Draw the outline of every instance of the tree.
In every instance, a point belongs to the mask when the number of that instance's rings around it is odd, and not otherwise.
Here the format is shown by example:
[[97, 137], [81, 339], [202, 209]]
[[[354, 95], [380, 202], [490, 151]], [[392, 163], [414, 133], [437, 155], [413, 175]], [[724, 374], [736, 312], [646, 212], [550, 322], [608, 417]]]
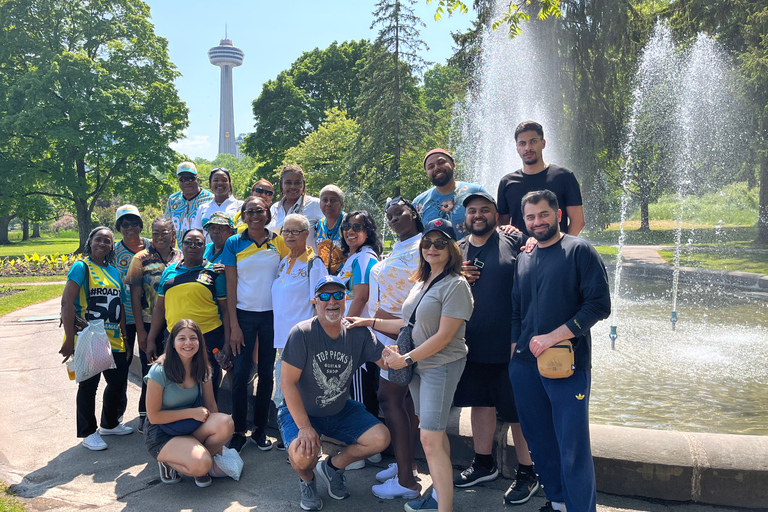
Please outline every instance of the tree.
[[271, 180], [273, 171], [281, 164], [288, 149], [295, 146], [309, 134], [316, 130], [323, 120], [327, 110], [336, 107], [356, 116], [356, 102], [361, 90], [360, 72], [366, 60], [371, 46], [368, 41], [363, 40], [332, 44], [324, 50], [316, 49], [302, 54], [292, 65], [290, 69], [281, 72], [276, 78], [265, 83], [259, 96], [252, 102], [255, 121], [255, 131], [246, 137], [243, 152], [262, 163], [257, 175]]
[[10, 76], [8, 88], [1, 93], [0, 148], [16, 136], [28, 152], [15, 158], [18, 167], [30, 174], [34, 187], [30, 194], [56, 198], [69, 204], [76, 213], [82, 250], [91, 226], [91, 215], [98, 199], [120, 195], [140, 204], [157, 202], [161, 194], [170, 190], [167, 184], [168, 171], [177, 157], [168, 144], [179, 139], [188, 123], [186, 106], [180, 100], [173, 82], [179, 74], [169, 59], [166, 39], [154, 35], [147, 4], [139, 0], [0, 0], [0, 36], [3, 42], [0, 65]]
[[[544, 20], [553, 17], [560, 17], [564, 14], [560, 6], [562, 0], [511, 0], [507, 11], [503, 13], [501, 17], [493, 21], [492, 27], [494, 31], [506, 23], [511, 38], [518, 35], [522, 32], [521, 24], [531, 19], [529, 11], [538, 9], [535, 15], [538, 19]], [[436, 1], [437, 6], [435, 19], [439, 21], [444, 14], [452, 15], [456, 11], [467, 13], [469, 9], [463, 0], [427, 0], [427, 4]], [[481, 2], [476, 0], [475, 7]]]

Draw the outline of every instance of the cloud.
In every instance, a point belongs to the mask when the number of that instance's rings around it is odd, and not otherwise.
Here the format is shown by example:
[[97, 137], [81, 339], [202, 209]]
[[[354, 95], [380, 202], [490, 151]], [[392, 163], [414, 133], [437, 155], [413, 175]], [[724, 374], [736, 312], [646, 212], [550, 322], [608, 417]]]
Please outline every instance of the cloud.
[[177, 142], [170, 144], [171, 148], [180, 153], [185, 154], [192, 158], [202, 157], [208, 159], [215, 158], [216, 148], [210, 136], [204, 135], [195, 135], [190, 137], [189, 136]]

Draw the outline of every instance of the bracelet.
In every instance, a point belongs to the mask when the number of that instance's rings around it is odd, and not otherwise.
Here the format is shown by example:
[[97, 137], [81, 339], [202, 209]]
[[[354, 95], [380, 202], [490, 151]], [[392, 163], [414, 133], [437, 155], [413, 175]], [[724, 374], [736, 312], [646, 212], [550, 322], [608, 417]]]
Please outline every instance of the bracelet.
[[376, 318], [373, 319], [372, 329], [376, 330], [375, 329], [375, 326]]

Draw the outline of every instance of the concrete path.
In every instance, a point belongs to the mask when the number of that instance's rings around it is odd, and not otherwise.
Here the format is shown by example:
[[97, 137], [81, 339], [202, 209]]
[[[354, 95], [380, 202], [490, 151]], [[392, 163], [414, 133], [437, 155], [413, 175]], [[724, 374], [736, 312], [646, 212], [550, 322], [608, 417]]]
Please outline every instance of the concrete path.
[[[0, 389], [0, 409], [3, 413], [0, 425], [0, 479], [13, 485], [30, 510], [72, 511], [97, 508], [103, 510], [221, 511], [226, 510], [299, 511], [298, 479], [286, 462], [286, 454], [280, 451], [260, 452], [251, 445], [246, 446], [242, 455], [246, 465], [240, 483], [229, 479], [216, 480], [208, 489], [197, 488], [189, 478], [174, 486], [160, 483], [156, 464], [146, 452], [142, 437], [137, 433], [123, 437], [107, 437], [108, 451], [92, 452], [82, 447], [75, 435], [75, 399], [77, 384], [69, 380], [57, 351], [63, 335], [57, 321], [19, 323], [18, 318], [58, 314], [59, 298], [0, 317]], [[382, 463], [347, 474], [352, 497], [339, 503], [323, 493], [324, 511], [403, 511], [403, 500], [380, 500], [370, 493], [375, 473], [392, 460], [386, 456]], [[524, 505], [510, 508], [502, 504], [502, 496], [511, 481], [499, 479], [491, 483], [456, 492], [455, 511], [497, 511], [534, 512], [544, 505], [543, 492]], [[738, 509], [646, 500], [598, 494], [598, 512], [638, 511], [661, 512], [726, 512]], [[129, 408], [125, 420], [131, 426], [136, 426], [136, 406], [140, 390], [133, 376], [128, 389]], [[425, 462], [419, 461], [421, 484], [426, 488], [430, 483]]]
[[622, 258], [629, 262], [645, 264], [665, 265], [667, 264], [665, 260], [659, 256], [658, 251], [667, 248], [662, 246], [638, 245], [624, 245], [622, 252]]

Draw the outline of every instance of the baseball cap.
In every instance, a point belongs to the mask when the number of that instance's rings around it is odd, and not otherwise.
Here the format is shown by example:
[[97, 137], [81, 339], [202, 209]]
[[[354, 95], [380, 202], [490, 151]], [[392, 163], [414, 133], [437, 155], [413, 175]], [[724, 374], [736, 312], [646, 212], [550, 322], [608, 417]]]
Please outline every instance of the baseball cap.
[[428, 158], [434, 154], [442, 154], [448, 157], [452, 163], [454, 163], [454, 159], [450, 153], [446, 150], [441, 148], [435, 148], [428, 152], [424, 158], [423, 163], [423, 167], [426, 168], [426, 162]]
[[489, 193], [485, 192], [475, 192], [466, 197], [462, 203], [465, 208], [472, 200], [478, 198], [482, 198], [492, 203], [497, 210], [498, 210], [497, 204], [495, 200]]
[[116, 213], [115, 220], [117, 221], [121, 218], [127, 215], [133, 215], [137, 217], [141, 218], [140, 213], [137, 207], [131, 204], [127, 204], [117, 208]]
[[452, 240], [456, 240], [456, 234], [453, 227], [452, 223], [450, 221], [443, 219], [435, 219], [426, 224], [422, 236], [425, 236], [429, 233], [435, 231], [439, 231]]
[[216, 225], [224, 225], [234, 229], [234, 223], [231, 216], [226, 213], [222, 212], [214, 212], [208, 220], [203, 224], [203, 228], [207, 230], [208, 226], [213, 224]]
[[315, 294], [317, 294], [321, 288], [327, 285], [336, 285], [343, 289], [347, 289], [342, 279], [337, 276], [327, 275], [318, 280], [315, 286]]
[[176, 172], [177, 176], [182, 173], [187, 172], [195, 175], [199, 174], [197, 172], [196, 165], [192, 162], [186, 161], [181, 163], [177, 166], [177, 170]]

